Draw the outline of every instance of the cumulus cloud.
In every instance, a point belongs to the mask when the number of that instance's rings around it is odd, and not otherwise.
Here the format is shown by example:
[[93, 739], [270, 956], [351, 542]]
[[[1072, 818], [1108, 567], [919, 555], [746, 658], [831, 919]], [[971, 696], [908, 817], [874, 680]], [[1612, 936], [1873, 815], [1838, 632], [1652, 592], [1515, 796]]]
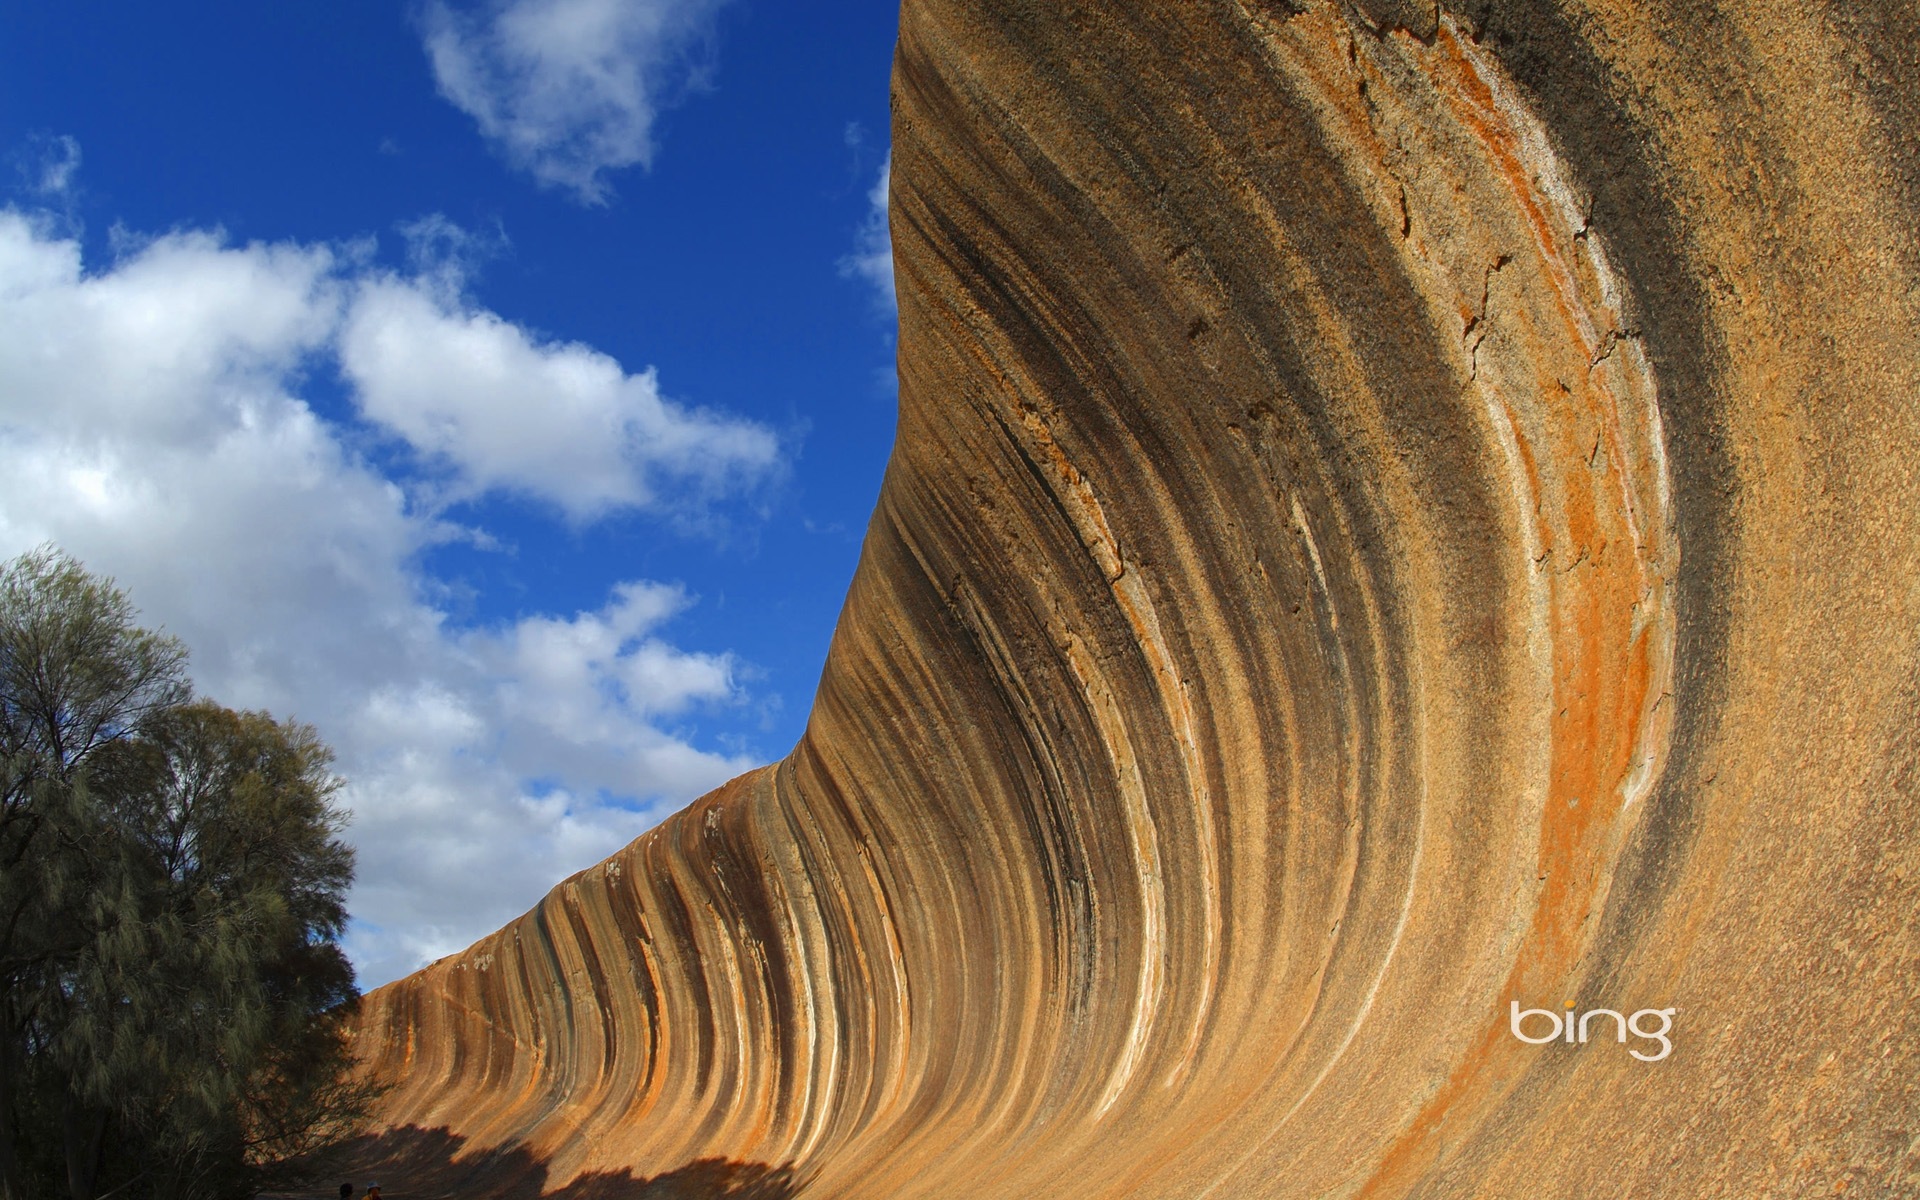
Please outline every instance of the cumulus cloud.
[[651, 161], [653, 124], [657, 113], [700, 75], [699, 51], [711, 35], [713, 17], [724, 0], [493, 0], [476, 9], [459, 10], [440, 0], [432, 0], [422, 16], [422, 35], [439, 91], [448, 101], [474, 118], [484, 136], [508, 162], [548, 185], [569, 189], [584, 204], [605, 204], [610, 194], [604, 173]]
[[663, 484], [675, 496], [698, 499], [726, 493], [767, 474], [779, 458], [776, 440], [763, 426], [674, 404], [663, 396], [653, 369], [630, 375], [613, 358], [579, 343], [547, 342], [429, 281], [388, 275], [362, 282], [345, 322], [340, 358], [366, 416], [451, 471], [455, 497], [503, 489], [548, 499], [578, 521], [617, 507], [654, 508], [663, 503]]
[[855, 250], [840, 260], [841, 276], [865, 280], [875, 288], [886, 310], [891, 314], [897, 307], [889, 218], [890, 178], [891, 155], [889, 151], [868, 194], [868, 213], [856, 235]]
[[[713, 470], [748, 472], [774, 454], [746, 423], [690, 413], [659, 401], [650, 371], [635, 376], [586, 346], [552, 346], [446, 292], [445, 281], [381, 273], [356, 254], [294, 244], [232, 246], [214, 232], [180, 232], [126, 248], [107, 268], [88, 270], [78, 244], [25, 214], [0, 209], [0, 555], [51, 540], [129, 589], [144, 617], [189, 643], [197, 685], [223, 702], [314, 722], [339, 752], [360, 860], [350, 948], [366, 982], [381, 982], [465, 944], [527, 908], [556, 879], [619, 847], [662, 813], [752, 764], [695, 747], [662, 724], [699, 706], [739, 699], [732, 659], [673, 646], [664, 630], [695, 599], [674, 585], [635, 580], [616, 585], [597, 610], [528, 616], [496, 627], [459, 628], [433, 603], [420, 552], [468, 532], [352, 448], [362, 437], [320, 418], [301, 393], [329, 367], [364, 385], [366, 412], [446, 460], [470, 489], [514, 487], [576, 511], [649, 502], [650, 433], [665, 428], [680, 454], [709, 434], [758, 447], [751, 456], [712, 451]], [[494, 414], [475, 405], [521, 414], [554, 405], [574, 437], [623, 430], [620, 455], [550, 437], [522, 455], [500, 448]], [[385, 321], [420, 339], [430, 357], [459, 346], [506, 363], [491, 377], [450, 372], [436, 386], [403, 351], [384, 359]], [[483, 400], [447, 397], [479, 386]]]

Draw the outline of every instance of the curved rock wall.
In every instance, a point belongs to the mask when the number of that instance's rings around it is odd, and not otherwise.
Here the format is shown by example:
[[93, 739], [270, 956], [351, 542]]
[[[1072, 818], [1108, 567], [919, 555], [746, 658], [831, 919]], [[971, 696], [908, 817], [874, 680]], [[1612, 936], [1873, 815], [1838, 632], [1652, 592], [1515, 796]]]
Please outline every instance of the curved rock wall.
[[[900, 434], [805, 737], [789, 757], [700, 801], [471, 949], [365, 998], [356, 1035], [386, 1098], [389, 1169], [462, 1194], [920, 1196], [1894, 1196], [1920, 1193], [1916, 1132], [1916, 610], [1920, 608], [1920, 11], [1901, 3], [1158, 0], [907, 0], [894, 78], [893, 230], [901, 305]], [[1512, 1035], [1511, 1007], [1673, 1011], [1666, 1057], [1649, 1037], [1532, 1045]]]

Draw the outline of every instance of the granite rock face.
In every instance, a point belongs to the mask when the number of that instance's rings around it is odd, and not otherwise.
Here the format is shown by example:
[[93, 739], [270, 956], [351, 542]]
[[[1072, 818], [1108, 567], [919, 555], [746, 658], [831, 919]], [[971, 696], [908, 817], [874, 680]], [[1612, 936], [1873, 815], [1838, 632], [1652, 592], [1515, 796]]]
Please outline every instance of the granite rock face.
[[[1920, 1194], [1916, 794], [1920, 749], [1920, 13], [1910, 3], [1620, 0], [907, 0], [895, 70], [892, 217], [901, 311], [899, 436], [805, 737], [788, 758], [709, 795], [480, 944], [365, 998], [355, 1036], [386, 1097], [389, 1189], [465, 1195], [923, 1197], [1725, 1197]], [[1668, 1010], [1670, 1054], [1601, 1013], [1584, 1045], [1515, 1037], [1516, 1002], [1536, 1038], [1563, 1012]]]

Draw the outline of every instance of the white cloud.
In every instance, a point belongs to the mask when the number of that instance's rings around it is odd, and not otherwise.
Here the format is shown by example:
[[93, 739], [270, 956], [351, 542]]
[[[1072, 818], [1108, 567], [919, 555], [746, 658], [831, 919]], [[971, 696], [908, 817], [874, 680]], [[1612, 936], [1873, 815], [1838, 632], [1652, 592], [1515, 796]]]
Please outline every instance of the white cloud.
[[503, 489], [549, 499], [577, 521], [617, 507], [654, 508], [663, 505], [663, 483], [673, 495], [697, 500], [732, 491], [770, 472], [779, 457], [776, 440], [763, 426], [676, 405], [663, 397], [652, 369], [629, 375], [613, 358], [578, 343], [547, 343], [492, 313], [475, 308], [435, 281], [385, 276], [362, 282], [344, 326], [341, 360], [365, 415], [452, 471], [455, 498]]
[[70, 199], [81, 163], [81, 150], [77, 140], [68, 135], [51, 135], [43, 132], [29, 135], [23, 148], [15, 157], [15, 164], [28, 191], [44, 201], [60, 202]]
[[891, 151], [883, 161], [876, 181], [868, 192], [868, 215], [856, 235], [855, 251], [839, 260], [842, 276], [864, 279], [876, 289], [887, 312], [892, 313], [897, 307], [889, 218]]
[[572, 437], [649, 410], [679, 453], [698, 456], [707, 433], [746, 438], [753, 426], [689, 414], [658, 401], [650, 373], [632, 375], [588, 347], [545, 345], [497, 316], [451, 300], [440, 283], [379, 273], [352, 254], [293, 244], [229, 246], [217, 234], [183, 232], [131, 247], [106, 270], [86, 271], [78, 244], [16, 212], [0, 210], [0, 556], [51, 540], [128, 588], [147, 621], [181, 636], [192, 649], [196, 683], [220, 701], [311, 721], [339, 751], [360, 859], [350, 946], [365, 982], [378, 983], [462, 946], [527, 908], [553, 882], [623, 844], [664, 811], [752, 764], [696, 748], [660, 724], [697, 706], [738, 699], [731, 659], [674, 647], [661, 628], [694, 600], [678, 587], [634, 580], [617, 586], [597, 612], [529, 616], [499, 628], [456, 630], [431, 602], [420, 551], [464, 535], [350, 448], [349, 433], [318, 417], [300, 393], [356, 339], [383, 345], [387, 320], [438, 355], [449, 343], [500, 358], [502, 375], [474, 377], [446, 362], [437, 386], [400, 350], [390, 376], [370, 367], [368, 410], [449, 460], [471, 488], [514, 487], [576, 509], [644, 502], [644, 434], [623, 441], [632, 463], [553, 438], [518, 456], [488, 440], [499, 431], [446, 392], [475, 386], [504, 411], [560, 406]]
[[438, 88], [446, 99], [475, 119], [482, 133], [511, 164], [546, 184], [570, 189], [582, 203], [605, 204], [610, 194], [603, 172], [651, 162], [653, 122], [659, 110], [700, 74], [695, 56], [711, 33], [713, 18], [723, 0], [492, 0], [478, 11], [457, 11], [441, 0], [433, 0], [424, 11], [422, 33]]

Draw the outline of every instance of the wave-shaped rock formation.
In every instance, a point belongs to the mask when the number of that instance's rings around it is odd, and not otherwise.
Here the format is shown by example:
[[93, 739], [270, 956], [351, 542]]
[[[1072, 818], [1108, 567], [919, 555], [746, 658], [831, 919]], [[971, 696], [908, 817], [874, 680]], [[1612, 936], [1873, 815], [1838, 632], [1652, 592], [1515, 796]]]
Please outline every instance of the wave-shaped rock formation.
[[[1866, 0], [1446, 0], [907, 0], [893, 79], [893, 228], [901, 312], [899, 436], [804, 739], [788, 757], [701, 800], [476, 946], [365, 998], [355, 1035], [386, 1095], [389, 1169], [462, 1194], [1086, 1197], [1725, 1197], [1920, 1194], [1915, 819], [1920, 700], [1920, 11]], [[1538, 1038], [1560, 1012], [1671, 1010], [1670, 1055], [1600, 1013], [1585, 1044], [1514, 1037], [1516, 1001]]]

